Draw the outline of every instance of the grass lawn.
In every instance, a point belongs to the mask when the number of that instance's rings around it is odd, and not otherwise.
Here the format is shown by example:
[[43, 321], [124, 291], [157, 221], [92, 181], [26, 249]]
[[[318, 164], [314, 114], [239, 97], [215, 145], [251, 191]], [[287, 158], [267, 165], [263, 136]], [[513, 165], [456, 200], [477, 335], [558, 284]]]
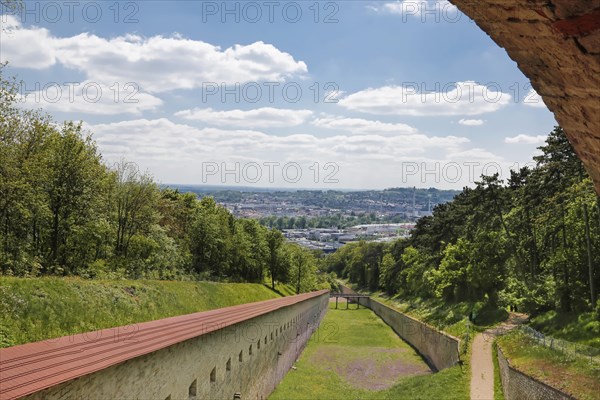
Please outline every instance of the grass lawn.
[[493, 353], [494, 375], [494, 400], [504, 400], [504, 397], [500, 372], [499, 363], [497, 354], [498, 354], [497, 344], [495, 342], [492, 349]]
[[419, 355], [396, 335], [393, 330], [371, 311], [367, 309], [353, 310], [334, 310], [335, 303], [330, 303], [330, 307], [319, 329], [313, 336], [294, 369], [290, 371], [271, 396], [269, 400], [333, 399], [469, 399], [469, 374], [467, 370], [457, 366], [432, 375]]
[[546, 383], [553, 387], [560, 389], [582, 400], [595, 400], [600, 399], [600, 365], [592, 363], [588, 360], [574, 356], [566, 355], [558, 351], [539, 345], [531, 338], [519, 332], [512, 332], [497, 339], [499, 345], [513, 367]]
[[[296, 288], [291, 284], [285, 284], [278, 282], [276, 282], [274, 291], [278, 294], [282, 296], [291, 296], [296, 295]], [[263, 284], [269, 288], [273, 287], [272, 286], [272, 283], [270, 279], [266, 278], [265, 279]]]
[[89, 331], [180, 315], [279, 297], [280, 296], [262, 284], [226, 284], [205, 282], [131, 281], [86, 280], [71, 278], [22, 278], [0, 277], [0, 347], [4, 347]]

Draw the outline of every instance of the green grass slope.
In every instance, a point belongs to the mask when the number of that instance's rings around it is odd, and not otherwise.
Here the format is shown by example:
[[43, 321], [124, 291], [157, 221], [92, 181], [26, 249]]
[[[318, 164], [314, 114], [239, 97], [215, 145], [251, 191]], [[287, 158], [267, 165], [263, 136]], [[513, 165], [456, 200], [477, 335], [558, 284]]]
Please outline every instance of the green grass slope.
[[569, 341], [592, 347], [600, 348], [600, 320], [596, 319], [593, 313], [576, 314], [572, 313], [561, 313], [554, 311], [550, 311], [543, 314], [538, 315], [532, 318], [530, 325], [535, 329], [540, 331], [547, 335]]
[[131, 281], [87, 280], [67, 278], [39, 278], [29, 279], [6, 277], [0, 277], [0, 347], [5, 347], [78, 333], [136, 323], [279, 297], [279, 295], [262, 284], [230, 284], [205, 282], [157, 281]]
[[497, 341], [503, 352], [513, 367], [546, 383], [551, 386], [570, 394], [577, 399], [586, 400], [600, 400], [600, 366], [588, 359], [564, 353], [541, 345], [529, 337], [517, 331], [514, 331], [497, 339]]

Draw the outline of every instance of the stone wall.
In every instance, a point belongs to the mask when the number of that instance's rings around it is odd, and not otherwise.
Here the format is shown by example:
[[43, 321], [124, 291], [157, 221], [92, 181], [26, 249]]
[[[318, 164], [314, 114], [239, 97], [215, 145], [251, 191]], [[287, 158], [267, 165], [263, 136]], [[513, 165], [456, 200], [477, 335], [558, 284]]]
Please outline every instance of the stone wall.
[[55, 400], [80, 398], [95, 399], [213, 399], [234, 399], [234, 394], [239, 393], [242, 399], [265, 399], [274, 389], [294, 363], [326, 312], [328, 303], [328, 294], [321, 295], [254, 318], [171, 346], [53, 387], [31, 395], [29, 399]]
[[498, 347], [498, 358], [503, 389], [504, 396], [506, 400], [572, 400], [575, 398], [568, 395], [541, 382], [536, 379], [521, 372], [513, 368], [505, 357], [500, 347]]
[[409, 316], [391, 308], [373, 299], [368, 299], [366, 306], [372, 310], [398, 334], [403, 339], [416, 349], [427, 361], [430, 366], [439, 371], [439, 370], [453, 366], [457, 364], [459, 360], [459, 339], [453, 337]]
[[[436, 329], [418, 320], [385, 305], [370, 298], [368, 299], [360, 299], [360, 304], [368, 307], [396, 332], [400, 337], [416, 349], [432, 368], [438, 371], [456, 365], [459, 361], [459, 352], [460, 340]], [[352, 289], [340, 284], [340, 293], [355, 293]]]
[[596, 191], [600, 193], [600, 2], [596, 0], [449, 0], [471, 18], [500, 46], [504, 48], [520, 69], [531, 81], [533, 87], [542, 97], [546, 105], [554, 114], [556, 119], [565, 132], [595, 183]]

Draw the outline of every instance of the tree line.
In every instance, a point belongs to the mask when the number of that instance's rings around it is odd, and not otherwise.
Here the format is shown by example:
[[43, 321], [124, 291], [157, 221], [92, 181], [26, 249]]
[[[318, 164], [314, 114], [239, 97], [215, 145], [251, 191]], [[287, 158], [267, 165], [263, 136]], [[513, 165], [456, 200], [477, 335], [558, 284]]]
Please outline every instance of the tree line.
[[17, 81], [2, 78], [0, 65], [0, 272], [5, 275], [26, 276], [58, 275], [103, 278], [199, 279], [226, 281], [262, 282], [268, 277], [275, 288], [275, 282], [291, 283], [298, 293], [329, 285], [330, 277], [318, 273], [321, 261], [317, 254], [285, 241], [280, 231], [264, 227], [254, 220], [237, 218], [209, 197], [199, 200], [195, 194], [160, 187], [149, 174], [141, 171], [134, 163], [122, 161], [110, 166], [103, 160], [91, 135], [83, 131], [81, 123], [68, 122], [58, 124], [41, 111], [31, 111], [18, 107]]
[[391, 295], [438, 298], [448, 301], [483, 301], [491, 305], [510, 306], [529, 311], [556, 309], [579, 312], [592, 310], [597, 304], [597, 289], [600, 282], [600, 199], [594, 190], [592, 182], [561, 128], [556, 126], [540, 149], [540, 155], [534, 157], [535, 167], [512, 171], [506, 183], [496, 175], [482, 177], [473, 189], [467, 187], [450, 202], [436, 206], [432, 216], [419, 219], [411, 237], [387, 245], [379, 243], [357, 243], [343, 247], [327, 259], [328, 269], [370, 291], [382, 290]]

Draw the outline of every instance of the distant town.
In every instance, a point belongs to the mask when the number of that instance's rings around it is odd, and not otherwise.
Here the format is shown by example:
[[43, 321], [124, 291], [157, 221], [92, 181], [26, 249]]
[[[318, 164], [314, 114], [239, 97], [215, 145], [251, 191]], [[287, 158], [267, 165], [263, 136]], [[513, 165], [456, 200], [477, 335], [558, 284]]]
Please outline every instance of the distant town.
[[388, 224], [366, 224], [358, 225], [343, 229], [329, 229], [325, 228], [303, 229], [284, 229], [283, 233], [288, 240], [295, 242], [304, 247], [329, 253], [335, 251], [346, 243], [360, 240], [380, 242], [386, 242], [408, 237], [411, 231], [414, 227], [415, 223], [392, 223]]
[[289, 240], [311, 249], [332, 252], [346, 243], [359, 240], [385, 242], [408, 236], [415, 225], [417, 219], [431, 214], [436, 205], [450, 201], [458, 192], [450, 190], [406, 188], [394, 188], [382, 190], [350, 191], [342, 191], [259, 189], [240, 187], [189, 185], [167, 185], [182, 192], [193, 192], [199, 197], [210, 196], [238, 217], [258, 219], [265, 226], [280, 229]]

